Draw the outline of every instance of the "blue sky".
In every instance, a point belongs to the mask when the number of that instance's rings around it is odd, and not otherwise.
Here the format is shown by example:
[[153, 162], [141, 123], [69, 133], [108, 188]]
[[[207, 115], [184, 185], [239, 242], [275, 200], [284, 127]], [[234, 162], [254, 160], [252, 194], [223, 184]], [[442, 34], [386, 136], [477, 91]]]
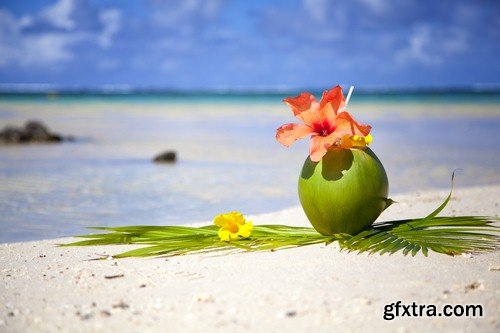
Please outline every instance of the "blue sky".
[[94, 86], [121, 84], [144, 87], [175, 88], [215, 88], [300, 87], [323, 88], [339, 83], [361, 86], [419, 87], [482, 84], [500, 84], [500, 1], [467, 0], [352, 0], [346, 1], [310, 0], [283, 1], [249, 0], [129, 0], [60, 0], [8, 1], [0, 0], [0, 83], [45, 83], [74, 86]]

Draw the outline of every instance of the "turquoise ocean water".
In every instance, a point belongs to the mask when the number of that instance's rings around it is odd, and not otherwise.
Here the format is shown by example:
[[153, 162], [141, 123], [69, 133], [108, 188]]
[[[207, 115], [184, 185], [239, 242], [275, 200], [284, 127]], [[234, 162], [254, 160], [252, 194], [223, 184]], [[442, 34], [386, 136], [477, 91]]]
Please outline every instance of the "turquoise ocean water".
[[[296, 185], [301, 166], [307, 154], [307, 139], [287, 149], [279, 145], [274, 138], [276, 127], [296, 120], [281, 100], [287, 95], [280, 93], [227, 94], [223, 93], [156, 93], [94, 94], [82, 93], [68, 95], [46, 94], [0, 94], [0, 126], [19, 125], [29, 119], [38, 119], [46, 123], [53, 131], [76, 136], [75, 142], [18, 146], [0, 146], [0, 242], [33, 240], [85, 233], [84, 226], [109, 226], [139, 224], [180, 224], [198, 221], [209, 221], [218, 213], [235, 210], [250, 214], [274, 211], [298, 204]], [[500, 93], [460, 92], [390, 93], [354, 93], [349, 109], [356, 119], [372, 125], [374, 140], [372, 148], [383, 162], [389, 177], [391, 194], [449, 187], [449, 175], [456, 168], [463, 169], [456, 180], [457, 186], [479, 186], [499, 183], [500, 150], [496, 139], [500, 129]], [[178, 163], [171, 165], [152, 164], [151, 157], [169, 148], [178, 152]]]

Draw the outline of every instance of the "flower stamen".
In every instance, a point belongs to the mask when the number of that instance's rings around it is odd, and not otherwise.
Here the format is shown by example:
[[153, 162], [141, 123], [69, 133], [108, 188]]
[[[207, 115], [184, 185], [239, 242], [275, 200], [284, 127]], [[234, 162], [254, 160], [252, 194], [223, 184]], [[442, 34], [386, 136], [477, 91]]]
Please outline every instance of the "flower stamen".
[[313, 128], [314, 132], [324, 137], [329, 135], [335, 131], [335, 126], [331, 124], [327, 121], [323, 121], [322, 123], [314, 123]]

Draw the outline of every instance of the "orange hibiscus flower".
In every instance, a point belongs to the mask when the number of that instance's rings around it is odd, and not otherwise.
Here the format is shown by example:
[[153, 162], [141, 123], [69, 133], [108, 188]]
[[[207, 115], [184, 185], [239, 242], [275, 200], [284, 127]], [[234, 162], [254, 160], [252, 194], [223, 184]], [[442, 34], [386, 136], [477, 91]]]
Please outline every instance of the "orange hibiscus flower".
[[334, 148], [342, 148], [346, 149], [354, 147], [363, 147], [371, 142], [370, 130], [372, 126], [359, 124], [345, 109], [346, 103], [342, 90], [340, 86], [336, 86], [330, 90], [324, 92], [319, 103], [311, 93], [304, 92], [295, 97], [284, 98], [284, 102], [290, 106], [295, 116], [303, 122], [303, 124], [286, 124], [277, 129], [276, 138], [280, 143], [288, 147], [296, 140], [311, 136], [309, 152], [310, 157], [313, 162], [319, 162], [329, 149]]

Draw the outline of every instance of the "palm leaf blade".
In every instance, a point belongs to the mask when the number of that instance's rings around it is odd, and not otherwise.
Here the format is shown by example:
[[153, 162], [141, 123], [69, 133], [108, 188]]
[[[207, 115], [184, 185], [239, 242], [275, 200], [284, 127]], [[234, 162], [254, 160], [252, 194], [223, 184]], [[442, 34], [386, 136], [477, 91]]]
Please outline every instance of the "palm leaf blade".
[[106, 233], [83, 235], [83, 240], [61, 246], [95, 246], [125, 244], [146, 245], [146, 246], [115, 255], [118, 257], [170, 256], [201, 252], [236, 251], [261, 251], [283, 249], [318, 244], [329, 244], [337, 240], [341, 248], [352, 251], [386, 254], [393, 254], [401, 251], [405, 255], [410, 254], [414, 256], [420, 252], [427, 257], [428, 249], [438, 253], [449, 254], [472, 253], [495, 250], [500, 246], [499, 232], [500, 228], [493, 223], [500, 220], [496, 218], [459, 216], [439, 218], [406, 220], [378, 223], [355, 236], [343, 235], [326, 236], [318, 234], [313, 228], [293, 227], [282, 225], [255, 226], [251, 238], [230, 242], [221, 242], [217, 235], [217, 227], [213, 226], [198, 227], [154, 226], [140, 226], [105, 228], [91, 228], [108, 232]]

